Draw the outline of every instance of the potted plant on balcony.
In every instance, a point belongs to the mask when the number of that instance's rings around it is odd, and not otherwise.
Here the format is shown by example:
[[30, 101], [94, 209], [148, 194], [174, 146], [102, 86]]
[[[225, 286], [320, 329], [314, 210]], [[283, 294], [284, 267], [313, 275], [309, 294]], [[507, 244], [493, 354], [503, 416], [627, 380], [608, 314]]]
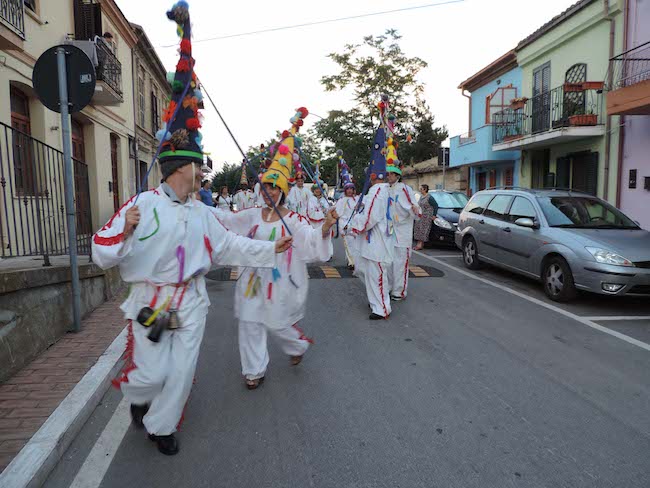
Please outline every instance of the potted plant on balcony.
[[586, 112], [582, 111], [573, 115], [569, 116], [569, 126], [592, 126], [597, 125], [597, 116], [591, 109]]
[[526, 103], [529, 99], [526, 97], [522, 97], [518, 98], [515, 98], [511, 100], [510, 107], [512, 110], [519, 110], [524, 108]]
[[563, 89], [565, 93], [570, 92], [580, 92], [584, 91], [583, 84], [584, 83], [567, 83], [569, 82], [565, 83], [564, 82]]
[[593, 90], [602, 91], [604, 88], [604, 82], [602, 81], [586, 81], [588, 82], [583, 82], [582, 85], [583, 90]]

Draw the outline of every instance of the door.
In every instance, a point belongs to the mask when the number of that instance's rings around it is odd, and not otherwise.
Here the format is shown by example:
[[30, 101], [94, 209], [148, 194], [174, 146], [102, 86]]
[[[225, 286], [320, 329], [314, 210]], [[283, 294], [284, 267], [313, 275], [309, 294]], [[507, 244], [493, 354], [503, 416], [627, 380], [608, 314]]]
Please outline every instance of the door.
[[[562, 117], [560, 121], [553, 126], [569, 126], [569, 117], [573, 115], [585, 114], [585, 91], [569, 91], [563, 90], [562, 105]], [[572, 66], [565, 74], [565, 83], [576, 84], [587, 81], [587, 65], [583, 63], [579, 63]]]
[[578, 154], [572, 156], [572, 189], [584, 192], [594, 196], [597, 194], [598, 176], [598, 153], [589, 152]]
[[544, 188], [546, 183], [546, 177], [549, 173], [550, 169], [550, 150], [547, 149], [539, 151], [533, 151], [531, 156], [532, 174], [532, 188], [539, 189]]
[[550, 62], [533, 71], [533, 88], [532, 111], [532, 132], [534, 133], [548, 130], [550, 125]]
[[566, 157], [559, 157], [556, 162], [556, 188], [563, 189], [571, 189], [571, 162], [570, 158]]
[[503, 253], [503, 263], [508, 266], [526, 273], [535, 274], [534, 257], [538, 249], [543, 246], [543, 239], [539, 230], [517, 226], [515, 223], [519, 218], [529, 218], [538, 223], [540, 222], [534, 205], [528, 198], [521, 196], [516, 196], [507, 214], [506, 220], [509, 224], [502, 228], [499, 245]]
[[83, 127], [79, 122], [72, 120], [71, 128], [72, 136], [72, 149], [74, 172], [75, 207], [76, 211], [76, 229], [78, 241], [78, 252], [83, 253], [88, 253], [90, 246], [90, 238], [92, 234], [92, 230], [88, 173], [88, 167], [85, 161], [85, 145]]
[[111, 155], [112, 177], [112, 188], [113, 196], [114, 212], [118, 211], [120, 207], [119, 181], [118, 160], [118, 141], [117, 136], [111, 133], [110, 139]]
[[510, 188], [514, 186], [514, 169], [511, 167], [509, 167], [504, 170], [504, 185], [506, 188]]
[[478, 191], [485, 190], [487, 185], [487, 176], [485, 172], [483, 172], [478, 174]]
[[496, 188], [497, 186], [497, 172], [495, 169], [491, 169], [489, 173], [490, 183], [490, 188]]
[[479, 220], [479, 231], [481, 255], [497, 262], [502, 262], [502, 253], [500, 249], [500, 241], [503, 228], [508, 226], [508, 222], [506, 222], [506, 213], [514, 197], [507, 195], [497, 195], [492, 200], [487, 207], [483, 215], [482, 224]]
[[31, 132], [31, 126], [29, 108], [29, 98], [22, 92], [14, 87], [10, 88], [11, 125], [14, 130], [12, 133], [13, 165], [15, 188], [16, 193], [20, 195], [36, 195], [36, 184], [35, 169], [32, 145]]

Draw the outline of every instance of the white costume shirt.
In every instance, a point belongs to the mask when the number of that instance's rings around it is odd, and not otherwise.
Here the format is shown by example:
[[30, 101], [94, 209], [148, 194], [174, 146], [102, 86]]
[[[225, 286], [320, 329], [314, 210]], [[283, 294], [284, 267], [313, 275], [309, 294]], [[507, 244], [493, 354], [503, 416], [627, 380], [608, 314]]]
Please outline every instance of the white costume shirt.
[[[277, 257], [275, 270], [246, 268], [241, 270], [241, 276], [237, 282], [235, 296], [235, 316], [242, 321], [263, 323], [269, 327], [281, 329], [295, 324], [304, 318], [308, 288], [307, 263], [327, 260], [331, 258], [333, 249], [330, 237], [323, 238], [320, 229], [314, 229], [305, 218], [291, 211], [284, 218], [293, 236], [293, 247]], [[256, 208], [240, 212], [230, 213], [213, 210], [226, 228], [238, 234], [251, 236], [254, 240], [263, 242], [274, 241], [288, 234], [281, 221], [267, 223], [262, 217], [262, 209]]]
[[304, 217], [306, 217], [308, 212], [308, 203], [313, 196], [311, 191], [305, 186], [299, 188], [296, 184], [290, 191], [286, 203], [286, 207], [290, 210], [299, 214]]
[[342, 233], [344, 228], [348, 223], [353, 212], [358, 202], [358, 196], [348, 197], [343, 195], [336, 203], [336, 211], [339, 217], [339, 228]]
[[308, 202], [306, 216], [311, 224], [311, 225], [315, 227], [319, 227], [323, 224], [325, 217], [326, 211], [323, 211], [322, 205], [320, 201], [312, 194]]
[[218, 195], [216, 199], [217, 207], [222, 210], [229, 211], [231, 210], [232, 198], [229, 196], [223, 197], [222, 195]]
[[387, 216], [389, 205], [389, 185], [385, 183], [380, 183], [372, 186], [363, 200], [363, 210], [359, 212], [353, 217], [348, 230], [353, 232], [356, 236], [358, 254], [362, 257], [372, 261], [383, 263], [390, 263], [393, 259], [393, 252], [395, 245], [395, 233], [390, 231]]
[[261, 186], [259, 182], [257, 182], [254, 187], [253, 194], [254, 192], [254, 206], [260, 207], [264, 207], [266, 206], [264, 201], [263, 194], [261, 188]]
[[255, 196], [251, 190], [239, 190], [233, 198], [233, 202], [236, 206], [238, 211], [239, 211], [254, 207], [255, 203]]
[[[392, 200], [391, 211], [396, 237], [395, 247], [410, 248], [413, 240], [413, 231], [414, 221], [420, 217], [421, 211], [417, 205], [414, 192], [410, 187], [401, 182], [397, 182], [390, 187], [389, 193]], [[412, 206], [416, 205], [418, 212], [414, 213]]]
[[[136, 320], [140, 310], [151, 303], [156, 295], [160, 305], [169, 297], [176, 295], [171, 307], [179, 309], [179, 316], [182, 325], [184, 316], [200, 313], [206, 314], [210, 303], [206, 289], [204, 276], [214, 264], [273, 268], [276, 258], [273, 244], [254, 241], [227, 231], [211, 212], [215, 210], [191, 198], [182, 204], [169, 198], [162, 186], [157, 189], [140, 194], [137, 204], [141, 215], [140, 222], [131, 235], [125, 238], [124, 233], [126, 211], [135, 204], [135, 196], [126, 202], [122, 207], [93, 238], [92, 251], [92, 261], [104, 270], [119, 265], [122, 279], [131, 285], [130, 294], [121, 307], [127, 319]], [[182, 298], [175, 285], [187, 284]]]

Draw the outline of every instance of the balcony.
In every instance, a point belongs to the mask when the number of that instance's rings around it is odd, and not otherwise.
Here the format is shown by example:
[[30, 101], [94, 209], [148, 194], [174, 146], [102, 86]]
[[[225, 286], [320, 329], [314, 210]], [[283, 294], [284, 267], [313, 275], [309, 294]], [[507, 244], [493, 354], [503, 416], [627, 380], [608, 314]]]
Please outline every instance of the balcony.
[[567, 83], [548, 92], [539, 95], [525, 101], [523, 108], [510, 108], [493, 115], [493, 151], [505, 151], [515, 149], [530, 149], [571, 142], [587, 138], [603, 136], [605, 132], [604, 125], [602, 82], [586, 82], [582, 83]]
[[501, 161], [514, 161], [520, 157], [519, 151], [510, 151], [494, 152], [492, 146], [492, 125], [486, 125], [462, 135], [451, 138], [450, 143], [450, 166], [459, 166]]
[[22, 49], [23, 43], [25, 39], [25, 13], [24, 0], [0, 0], [0, 50], [17, 50]]
[[611, 59], [608, 76], [607, 110], [609, 115], [650, 115], [650, 41]]
[[97, 85], [93, 103], [100, 105], [118, 105], [123, 102], [122, 81], [122, 69], [121, 64], [115, 55], [111, 47], [100, 37], [96, 37], [94, 43], [96, 47], [98, 64], [96, 68]]

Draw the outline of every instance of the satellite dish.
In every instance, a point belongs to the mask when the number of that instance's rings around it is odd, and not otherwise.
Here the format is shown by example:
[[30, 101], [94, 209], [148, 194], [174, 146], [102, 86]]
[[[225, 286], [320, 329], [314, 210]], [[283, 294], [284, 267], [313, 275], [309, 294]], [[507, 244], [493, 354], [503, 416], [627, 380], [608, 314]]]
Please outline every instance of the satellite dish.
[[95, 93], [96, 77], [94, 66], [86, 54], [80, 49], [71, 45], [66, 44], [50, 48], [39, 57], [34, 68], [32, 80], [35, 91], [41, 103], [51, 110], [60, 113], [61, 111], [59, 93], [57, 49], [61, 47], [65, 49], [66, 59], [66, 76], [68, 84], [69, 113], [75, 113], [80, 111], [88, 105]]

